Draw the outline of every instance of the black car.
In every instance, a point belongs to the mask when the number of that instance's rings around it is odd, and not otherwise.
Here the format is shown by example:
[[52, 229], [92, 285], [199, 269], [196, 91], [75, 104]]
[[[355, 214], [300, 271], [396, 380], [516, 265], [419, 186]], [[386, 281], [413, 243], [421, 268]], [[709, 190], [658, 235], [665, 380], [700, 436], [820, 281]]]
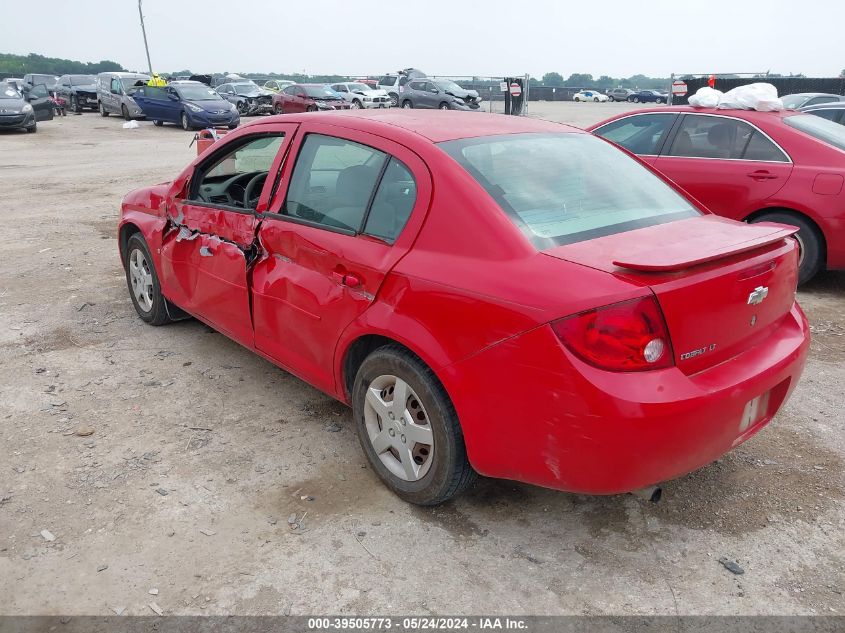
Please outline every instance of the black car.
[[432, 108], [448, 110], [462, 110], [471, 111], [480, 109], [481, 99], [476, 91], [463, 89], [453, 81], [449, 80], [426, 78], [417, 78], [408, 82], [399, 96], [399, 102], [402, 108]]
[[236, 106], [238, 113], [242, 116], [247, 116], [273, 112], [272, 98], [274, 93], [249, 80], [243, 80], [220, 85], [215, 89], [220, 96]]
[[627, 101], [637, 103], [667, 103], [668, 99], [668, 94], [654, 90], [641, 90], [627, 96]]
[[798, 111], [815, 115], [829, 120], [837, 124], [845, 125], [845, 101], [836, 101], [834, 102], [829, 102], [816, 105], [809, 105], [803, 107]]
[[33, 133], [37, 131], [37, 121], [49, 120], [53, 119], [53, 106], [45, 85], [38, 85], [22, 93], [18, 91], [15, 85], [0, 82], [0, 129], [24, 129], [28, 132]]
[[94, 111], [98, 111], [97, 88], [97, 78], [93, 75], [87, 75], [67, 74], [60, 77], [55, 89], [59, 97], [64, 98], [68, 105], [69, 110], [73, 112], [79, 113], [86, 109]]

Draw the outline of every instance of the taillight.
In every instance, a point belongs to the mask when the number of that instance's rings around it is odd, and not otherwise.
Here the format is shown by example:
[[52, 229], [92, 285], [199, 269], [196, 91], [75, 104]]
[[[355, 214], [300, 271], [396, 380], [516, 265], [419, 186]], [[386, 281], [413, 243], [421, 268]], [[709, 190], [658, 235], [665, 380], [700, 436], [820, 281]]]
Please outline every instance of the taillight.
[[579, 358], [599, 368], [614, 371], [639, 371], [671, 367], [674, 363], [670, 340], [664, 318], [654, 296], [635, 299], [590, 310], [552, 322], [552, 327], [563, 344]]

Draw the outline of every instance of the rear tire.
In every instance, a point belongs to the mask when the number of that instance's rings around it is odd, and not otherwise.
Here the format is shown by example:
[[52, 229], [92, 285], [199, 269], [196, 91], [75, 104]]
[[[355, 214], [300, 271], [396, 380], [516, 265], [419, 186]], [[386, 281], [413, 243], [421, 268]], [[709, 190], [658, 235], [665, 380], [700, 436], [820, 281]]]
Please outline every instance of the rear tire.
[[438, 108], [441, 110], [449, 110], [451, 109], [449, 104], [447, 102], [443, 102], [439, 104]]
[[317, 107], [312, 105], [313, 106], [309, 106], [306, 108], [306, 112], [315, 112], [317, 111]]
[[278, 103], [274, 105], [274, 114], [278, 115], [283, 114], [284, 114], [284, 110], [282, 104]]
[[402, 102], [402, 108], [405, 109], [413, 109], [413, 105], [411, 101], [410, 100], [406, 100]]
[[612, 96], [608, 96], [608, 102], [614, 102], [615, 100], [616, 99]]
[[760, 215], [751, 220], [752, 223], [767, 221], [786, 224], [798, 227], [799, 231], [795, 236], [798, 242], [800, 251], [799, 258], [799, 273], [798, 284], [802, 285], [812, 279], [824, 266], [824, 245], [823, 238], [815, 225], [805, 218], [798, 214], [791, 213], [787, 211], [774, 211]]
[[159, 120], [153, 120], [153, 124], [158, 127], [161, 127], [163, 124], [163, 122]]
[[131, 299], [138, 315], [145, 322], [155, 326], [163, 325], [172, 321], [168, 313], [165, 299], [160, 290], [160, 285], [147, 244], [140, 233], [133, 233], [127, 242], [124, 264], [127, 283]]
[[[443, 503], [469, 488], [477, 477], [468, 460], [463, 435], [454, 407], [445, 390], [431, 369], [409, 351], [397, 345], [389, 345], [376, 350], [365, 359], [357, 372], [352, 393], [353, 414], [362, 447], [373, 469], [393, 492], [409, 503], [427, 506]], [[400, 392], [399, 382], [405, 386], [405, 403], [396, 405], [397, 416], [387, 419], [393, 412], [379, 407], [383, 402], [392, 408], [394, 395]], [[369, 393], [372, 385], [376, 394]], [[411, 428], [417, 437], [412, 437]]]

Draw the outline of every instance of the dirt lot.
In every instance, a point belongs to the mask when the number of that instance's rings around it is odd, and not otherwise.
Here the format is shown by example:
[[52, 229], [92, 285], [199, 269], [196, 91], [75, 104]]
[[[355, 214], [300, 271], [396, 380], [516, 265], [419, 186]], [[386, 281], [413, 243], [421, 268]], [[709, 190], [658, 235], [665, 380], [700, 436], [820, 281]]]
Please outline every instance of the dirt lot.
[[[602, 498], [565, 494], [510, 482], [485, 480], [457, 502], [426, 511], [404, 504], [384, 488], [365, 464], [346, 408], [194, 320], [154, 329], [135, 317], [117, 254], [115, 235], [120, 198], [132, 188], [169, 179], [191, 159], [190, 135], [173, 127], [124, 130], [119, 120], [87, 114], [41, 124], [37, 135], [3, 133], [0, 138], [4, 225], [0, 250], [0, 614], [153, 614], [147, 604], [155, 602], [168, 614], [450, 613], [587, 614], [845, 614], [845, 414], [845, 273], [826, 273], [799, 293], [814, 330], [811, 359], [793, 398], [768, 429], [715, 464], [666, 485], [662, 501], [654, 505], [629, 495]], [[532, 115], [585, 125], [630, 106], [623, 104], [531, 104]], [[745, 574], [735, 575], [718, 562], [724, 557], [741, 565]], [[94, 429], [90, 436], [75, 435], [82, 426]], [[294, 514], [302, 529], [288, 527]]]

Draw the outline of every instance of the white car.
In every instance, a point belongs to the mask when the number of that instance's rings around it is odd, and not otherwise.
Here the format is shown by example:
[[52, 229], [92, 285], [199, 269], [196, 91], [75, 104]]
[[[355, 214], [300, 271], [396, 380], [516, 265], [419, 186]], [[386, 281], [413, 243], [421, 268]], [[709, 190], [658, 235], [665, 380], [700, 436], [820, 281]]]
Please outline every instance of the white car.
[[604, 102], [608, 101], [608, 96], [597, 91], [589, 90], [582, 90], [573, 96], [573, 101], [586, 102]]
[[343, 83], [332, 84], [331, 88], [342, 95], [345, 101], [350, 102], [352, 108], [384, 108], [391, 107], [392, 101], [386, 90], [382, 89], [375, 89], [366, 84], [357, 82], [341, 82]]

